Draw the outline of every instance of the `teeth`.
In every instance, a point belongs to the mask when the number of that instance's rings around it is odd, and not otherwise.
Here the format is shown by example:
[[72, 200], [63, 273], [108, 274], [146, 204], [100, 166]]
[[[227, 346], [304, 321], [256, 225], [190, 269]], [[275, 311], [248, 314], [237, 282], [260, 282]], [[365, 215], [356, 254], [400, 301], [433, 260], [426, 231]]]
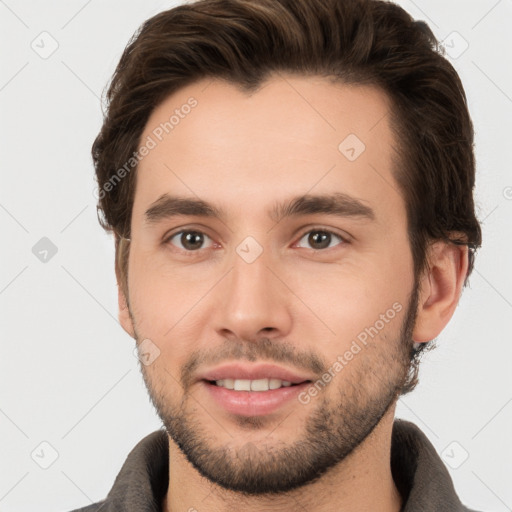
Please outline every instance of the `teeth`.
[[266, 378], [262, 379], [251, 380], [243, 379], [225, 379], [216, 381], [217, 386], [237, 391], [266, 391], [276, 389], [283, 387], [288, 387], [292, 385], [291, 381], [283, 381], [279, 379], [269, 378], [271, 379]]
[[254, 380], [250, 381], [250, 389], [253, 391], [265, 391], [269, 390], [269, 379], [265, 378], [266, 379], [262, 379]]
[[282, 383], [282, 381], [281, 380], [272, 378], [273, 379], [269, 379], [269, 389], [277, 389], [281, 387]]
[[234, 389], [234, 380], [232, 379], [224, 379], [224, 380], [220, 382], [223, 382], [222, 386], [228, 389]]
[[234, 381], [234, 390], [237, 391], [250, 391], [251, 389], [251, 381], [249, 380], [241, 380], [237, 379], [235, 380]]

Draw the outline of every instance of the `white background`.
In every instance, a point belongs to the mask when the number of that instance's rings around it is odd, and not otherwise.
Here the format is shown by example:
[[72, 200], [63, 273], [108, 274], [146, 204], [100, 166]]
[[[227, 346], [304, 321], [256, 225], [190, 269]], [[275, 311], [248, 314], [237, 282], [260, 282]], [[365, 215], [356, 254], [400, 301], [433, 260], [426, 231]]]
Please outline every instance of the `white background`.
[[[0, 380], [0, 511], [65, 511], [105, 498], [128, 452], [143, 437], [161, 425], [152, 408], [133, 353], [134, 341], [118, 326], [112, 239], [97, 225], [90, 146], [101, 125], [100, 96], [130, 36], [145, 19], [176, 4], [162, 1], [59, 0], [45, 1], [0, 0], [1, 65], [0, 70], [1, 167], [0, 208], [1, 249], [0, 274], [1, 345]], [[511, 222], [512, 217], [511, 124], [512, 107], [511, 36], [512, 0], [481, 0], [475, 1], [403, 0], [398, 2], [416, 18], [427, 20], [438, 38], [453, 41], [454, 53], [463, 49], [464, 41], [451, 32], [457, 31], [470, 47], [453, 62], [465, 86], [476, 131], [478, 217], [483, 223], [484, 246], [477, 256], [476, 269], [455, 316], [438, 341], [438, 348], [424, 359], [418, 390], [399, 401], [398, 416], [412, 420], [425, 431], [439, 452], [455, 467], [468, 453], [469, 457], [456, 469], [450, 469], [458, 495], [474, 509], [501, 512], [512, 509], [512, 397], [510, 321], [512, 317]], [[58, 49], [45, 60], [30, 47], [44, 30], [58, 43]], [[40, 262], [31, 249], [42, 237], [48, 237], [59, 250], [47, 263]], [[30, 456], [43, 450], [48, 464], [53, 450], [40, 442], [48, 442], [59, 456], [48, 469], [42, 469]]]

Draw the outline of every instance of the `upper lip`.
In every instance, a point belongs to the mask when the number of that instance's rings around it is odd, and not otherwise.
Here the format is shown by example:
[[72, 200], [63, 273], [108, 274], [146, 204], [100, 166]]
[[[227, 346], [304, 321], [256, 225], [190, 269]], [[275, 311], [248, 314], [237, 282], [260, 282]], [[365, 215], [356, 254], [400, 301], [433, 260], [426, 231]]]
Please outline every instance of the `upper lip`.
[[214, 381], [227, 379], [244, 380], [255, 380], [267, 378], [277, 379], [290, 382], [296, 384], [311, 380], [311, 376], [305, 375], [301, 375], [288, 369], [271, 364], [254, 364], [250, 365], [239, 363], [227, 363], [204, 372], [199, 376], [199, 380], [203, 380]]

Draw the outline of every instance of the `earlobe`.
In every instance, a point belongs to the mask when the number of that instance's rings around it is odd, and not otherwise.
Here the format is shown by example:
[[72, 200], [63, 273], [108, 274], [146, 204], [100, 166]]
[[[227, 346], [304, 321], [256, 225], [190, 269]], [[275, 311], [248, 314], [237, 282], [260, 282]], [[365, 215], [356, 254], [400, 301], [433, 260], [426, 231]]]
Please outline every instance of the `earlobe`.
[[413, 333], [413, 340], [420, 343], [431, 341], [439, 335], [452, 317], [458, 303], [468, 268], [468, 246], [457, 245], [449, 242], [439, 241], [430, 246], [428, 267], [420, 281], [420, 286], [416, 321]]
[[133, 323], [128, 306], [127, 300], [125, 295], [120, 285], [118, 285], [118, 315], [119, 321], [124, 330], [133, 338], [135, 338], [135, 333]]

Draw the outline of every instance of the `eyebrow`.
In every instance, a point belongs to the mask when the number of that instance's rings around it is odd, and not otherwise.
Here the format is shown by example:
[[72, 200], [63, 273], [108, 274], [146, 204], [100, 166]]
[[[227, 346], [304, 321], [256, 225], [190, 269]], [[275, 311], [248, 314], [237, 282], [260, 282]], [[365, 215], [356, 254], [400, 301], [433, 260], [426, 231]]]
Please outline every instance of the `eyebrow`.
[[361, 218], [371, 220], [375, 220], [375, 214], [372, 208], [366, 205], [361, 201], [347, 194], [338, 192], [338, 193], [315, 195], [308, 194], [296, 197], [289, 201], [276, 203], [270, 213], [271, 219], [276, 222], [280, 222], [284, 218], [304, 215], [323, 214], [327, 214], [342, 217], [350, 217]]
[[[275, 203], [269, 212], [269, 217], [276, 223], [288, 217], [297, 217], [302, 215], [325, 214], [337, 216], [374, 220], [375, 214], [372, 208], [366, 205], [362, 201], [344, 193], [333, 193], [316, 195], [308, 194], [295, 197], [287, 201]], [[144, 213], [146, 224], [155, 224], [163, 220], [178, 216], [196, 216], [208, 218], [217, 218], [225, 222], [227, 217], [225, 211], [201, 199], [164, 194], [150, 206]]]

